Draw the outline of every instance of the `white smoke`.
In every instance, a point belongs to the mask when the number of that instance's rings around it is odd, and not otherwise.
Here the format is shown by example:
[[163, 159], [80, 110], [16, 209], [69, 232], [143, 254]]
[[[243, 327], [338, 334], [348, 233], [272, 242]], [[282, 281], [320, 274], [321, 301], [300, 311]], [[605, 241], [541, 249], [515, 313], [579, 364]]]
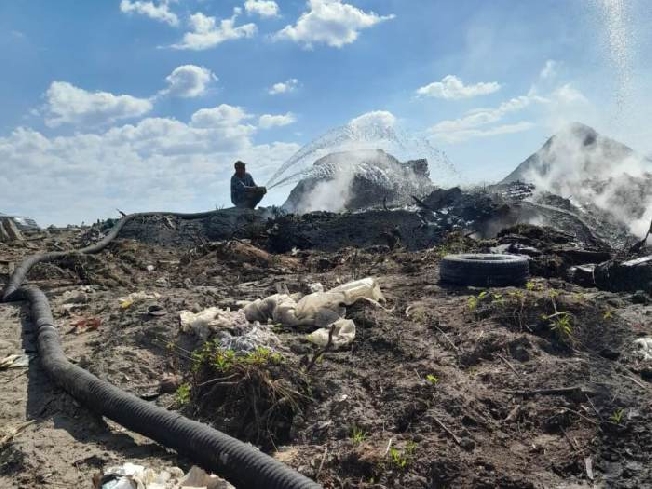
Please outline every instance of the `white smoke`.
[[540, 190], [545, 190], [562, 196], [581, 206], [594, 205], [600, 209], [609, 213], [628, 226], [633, 233], [639, 235], [647, 231], [652, 213], [652, 162], [637, 154], [629, 148], [611, 139], [599, 135], [586, 126], [573, 124], [555, 135], [537, 155], [538, 160], [524, 177]]

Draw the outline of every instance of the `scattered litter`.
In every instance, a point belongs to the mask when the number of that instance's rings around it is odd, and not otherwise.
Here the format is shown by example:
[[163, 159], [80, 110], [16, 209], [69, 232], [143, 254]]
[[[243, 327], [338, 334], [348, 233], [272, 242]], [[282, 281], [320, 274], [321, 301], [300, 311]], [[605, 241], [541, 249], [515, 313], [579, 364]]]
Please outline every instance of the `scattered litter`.
[[344, 306], [348, 306], [360, 299], [366, 299], [376, 302], [385, 300], [375, 279], [370, 277], [342, 285], [325, 292], [321, 291], [316, 287], [317, 291], [303, 297], [297, 301], [295, 296], [283, 294], [276, 294], [267, 298], [255, 300], [244, 307], [245, 316], [248, 321], [264, 323], [271, 320], [289, 327], [307, 326], [326, 327], [338, 321], [345, 313]]
[[150, 293], [143, 291], [130, 293], [128, 296], [119, 298], [121, 309], [127, 309], [137, 302], [145, 300], [158, 299], [161, 297], [157, 292]]
[[33, 420], [24, 422], [12, 428], [5, 430], [5, 434], [0, 437], [0, 449], [4, 448], [7, 444], [11, 442], [13, 438], [27, 427], [36, 422]]
[[641, 360], [646, 361], [652, 361], [652, 337], [646, 337], [637, 339], [633, 342], [635, 350], [635, 352]]
[[147, 311], [149, 315], [154, 316], [164, 316], [162, 315], [168, 314], [167, 313], [162, 306], [154, 304], [149, 306]]
[[94, 489], [234, 489], [232, 485], [217, 476], [206, 474], [201, 468], [193, 466], [186, 476], [178, 467], [168, 468], [158, 472], [130, 462], [126, 462], [121, 466], [108, 468], [103, 474], [94, 476]]
[[221, 348], [232, 350], [238, 353], [249, 353], [261, 348], [265, 348], [273, 351], [282, 349], [282, 343], [276, 334], [273, 333], [269, 325], [261, 325], [256, 323], [251, 330], [240, 336], [235, 336], [225, 330], [221, 330], [214, 334], [219, 343]]
[[335, 350], [336, 349], [349, 344], [355, 339], [355, 326], [353, 320], [340, 319], [327, 328], [325, 327], [317, 330], [308, 335], [308, 340], [317, 345], [323, 348], [328, 344], [328, 340], [331, 328], [333, 328], [333, 331], [331, 339], [331, 344]]
[[35, 356], [25, 353], [20, 354], [12, 354], [0, 360], [0, 370], [11, 368], [19, 368], [28, 367], [30, 360]]
[[243, 311], [230, 311], [230, 309], [221, 309], [218, 307], [212, 307], [197, 313], [182, 310], [179, 314], [181, 330], [187, 333], [193, 333], [203, 340], [207, 339], [212, 333], [221, 329], [250, 329]]
[[77, 321], [73, 324], [71, 329], [67, 331], [67, 335], [68, 334], [74, 333], [78, 335], [86, 332], [91, 331], [98, 329], [102, 322], [100, 318], [94, 317], [90, 318], [83, 318]]
[[155, 271], [155, 267], [152, 265], [147, 265], [146, 269], [147, 269], [148, 272], [152, 272]]

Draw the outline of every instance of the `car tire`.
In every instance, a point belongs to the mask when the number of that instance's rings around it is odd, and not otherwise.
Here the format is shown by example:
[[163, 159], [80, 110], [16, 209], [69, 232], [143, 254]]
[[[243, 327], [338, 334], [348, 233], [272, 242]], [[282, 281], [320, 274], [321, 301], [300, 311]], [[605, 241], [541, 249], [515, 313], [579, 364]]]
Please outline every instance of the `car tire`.
[[468, 286], [495, 286], [522, 285], [526, 283], [529, 277], [529, 258], [524, 256], [497, 254], [460, 254], [456, 255], [449, 255], [443, 258], [440, 264], [440, 281], [445, 284]]

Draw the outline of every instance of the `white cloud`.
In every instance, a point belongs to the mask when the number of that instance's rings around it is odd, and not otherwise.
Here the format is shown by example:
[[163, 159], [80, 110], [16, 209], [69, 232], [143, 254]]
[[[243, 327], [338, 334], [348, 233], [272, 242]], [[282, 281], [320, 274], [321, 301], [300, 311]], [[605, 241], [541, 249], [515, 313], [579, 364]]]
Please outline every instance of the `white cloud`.
[[468, 98], [495, 93], [501, 89], [501, 85], [497, 82], [481, 82], [470, 85], [466, 85], [457, 77], [453, 75], [448, 75], [440, 81], [433, 82], [416, 90], [418, 95], [435, 97], [439, 98], [456, 100], [457, 99]]
[[[239, 159], [247, 162], [249, 170], [258, 181], [263, 181], [299, 148], [298, 144], [282, 142], [261, 145], [255, 144], [256, 127], [246, 122], [250, 117], [243, 108], [222, 105], [218, 107], [197, 110], [188, 123], [167, 118], [147, 118], [134, 124], [119, 125], [97, 134], [78, 133], [53, 137], [48, 137], [30, 128], [18, 128], [5, 137], [0, 137], [0, 159], [3, 163], [3, 171], [0, 177], [4, 200], [13, 203], [12, 208], [2, 210], [33, 216], [41, 225], [92, 222], [97, 218], [114, 216], [116, 207], [128, 212], [152, 210], [168, 210], [184, 212], [207, 210], [223, 205], [230, 206], [228, 184], [233, 162]], [[270, 204], [271, 196], [263, 203]]]
[[436, 124], [431, 128], [431, 132], [436, 135], [445, 135], [475, 128], [499, 122], [508, 114], [513, 112], [517, 112], [530, 106], [533, 101], [539, 101], [544, 99], [536, 95], [528, 95], [515, 97], [495, 108], [482, 108], [474, 109], [468, 112], [461, 118], [455, 120], [443, 121]]
[[275, 1], [269, 0], [246, 0], [244, 4], [245, 11], [250, 14], [257, 14], [263, 17], [274, 17], [279, 15], [279, 9], [278, 5]]
[[179, 24], [177, 15], [169, 10], [169, 0], [163, 0], [159, 1], [157, 6], [153, 1], [139, 1], [122, 0], [120, 6], [121, 12], [126, 13], [135, 13], [145, 15], [151, 18], [168, 24], [171, 26], [176, 26]]
[[500, 125], [485, 129], [465, 129], [447, 132], [439, 132], [435, 134], [437, 139], [443, 142], [451, 144], [462, 142], [470, 139], [518, 133], [530, 130], [537, 125], [532, 122], [523, 121], [518, 123]]
[[279, 126], [285, 126], [290, 124], [296, 122], [296, 116], [290, 112], [288, 112], [284, 115], [277, 115], [265, 114], [260, 116], [258, 123], [260, 128], [264, 129], [268, 129], [272, 127]]
[[183, 97], [196, 97], [204, 94], [211, 81], [217, 80], [216, 75], [206, 68], [193, 65], [186, 65], [175, 68], [173, 71], [166, 79], [169, 87], [160, 93]]
[[351, 120], [349, 124], [352, 128], [373, 126], [388, 127], [393, 127], [396, 123], [396, 117], [389, 111], [378, 110], [368, 112]]
[[539, 112], [529, 114], [529, 118], [536, 117], [536, 122], [545, 124], [551, 131], [573, 120], [583, 120], [591, 114], [591, 108], [588, 99], [578, 90], [569, 83], [556, 87], [550, 94], [540, 95], [536, 86], [532, 87], [528, 94], [515, 97], [493, 108], [479, 108], [468, 111], [463, 117], [453, 120], [441, 121], [430, 128], [430, 132], [437, 140], [448, 143], [457, 143], [478, 137], [494, 136], [526, 131], [533, 127], [537, 124], [531, 121], [524, 121], [509, 123], [505, 123], [504, 119], [520, 112], [536, 110]]
[[192, 30], [184, 35], [181, 43], [174, 44], [172, 47], [180, 50], [203, 50], [211, 48], [225, 41], [234, 40], [253, 37], [257, 32], [257, 28], [255, 24], [251, 23], [239, 26], [235, 26], [235, 21], [240, 12], [240, 9], [234, 9], [234, 13], [232, 17], [227, 19], [221, 19], [218, 26], [216, 18], [208, 16], [202, 13], [196, 13], [190, 16], [190, 25]]
[[546, 79], [551, 79], [556, 77], [558, 63], [553, 60], [547, 60], [540, 74], [540, 78], [545, 80]]
[[152, 102], [147, 99], [139, 98], [129, 95], [116, 95], [105, 92], [90, 92], [63, 81], [53, 81], [46, 93], [46, 104], [43, 110], [46, 116], [46, 125], [54, 127], [67, 123], [78, 124], [98, 124], [139, 117], [149, 112], [152, 108]]
[[279, 82], [274, 84], [268, 91], [269, 94], [274, 95], [288, 93], [295, 91], [298, 88], [299, 82], [297, 79], [290, 79], [283, 82]]
[[295, 26], [288, 25], [276, 33], [273, 38], [279, 40], [290, 40], [307, 44], [309, 47], [314, 42], [320, 42], [332, 47], [340, 48], [346, 44], [354, 42], [358, 37], [360, 31], [395, 17], [393, 14], [384, 16], [371, 12], [366, 12], [340, 0], [308, 0], [309, 11], [301, 14]]
[[197, 111], [191, 116], [191, 124], [193, 127], [204, 128], [231, 127], [239, 124], [246, 119], [250, 119], [254, 116], [246, 113], [243, 108], [231, 106], [226, 104], [213, 108], [204, 108]]

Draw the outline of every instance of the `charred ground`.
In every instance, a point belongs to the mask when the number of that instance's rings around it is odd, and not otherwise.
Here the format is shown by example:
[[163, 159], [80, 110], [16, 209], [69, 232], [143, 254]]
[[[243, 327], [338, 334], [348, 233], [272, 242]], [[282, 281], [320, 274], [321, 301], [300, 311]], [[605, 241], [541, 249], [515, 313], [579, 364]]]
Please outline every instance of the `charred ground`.
[[[77, 255], [35, 268], [28, 279], [48, 292], [68, 356], [100, 377], [162, 406], [178, 410], [252, 442], [327, 487], [645, 487], [652, 484], [649, 446], [652, 440], [649, 368], [635, 356], [632, 341], [650, 334], [648, 296], [644, 293], [608, 292], [569, 283], [570, 267], [614, 255], [612, 246], [590, 233], [562, 231], [528, 225], [508, 228], [493, 240], [478, 230], [475, 239], [426, 222], [418, 213], [377, 211], [371, 214], [288, 216], [225, 215], [201, 221], [179, 222], [168, 218], [131, 223], [123, 235], [98, 256]], [[132, 459], [153, 466], [190, 463], [143, 438], [97, 418], [49, 383], [34, 360], [26, 371], [11, 369], [0, 372], [5, 392], [0, 417], [6, 429], [34, 421], [0, 446], [0, 485], [20, 487], [92, 487], [91, 476], [105, 466]], [[216, 306], [239, 308], [238, 301], [268, 296], [280, 290], [306, 293], [314, 282], [330, 287], [367, 276], [377, 277], [387, 301], [383, 308], [363, 302], [346, 310], [357, 326], [355, 342], [345, 350], [320, 349], [305, 340], [305, 332], [274, 327], [281, 345], [236, 358], [222, 358], [196, 337], [179, 331], [179, 312]], [[533, 258], [533, 279], [523, 288], [450, 288], [438, 283], [438, 262], [448, 252], [487, 251], [497, 246], [526, 248]], [[88, 232], [67, 231], [1, 247], [6, 281], [11, 264], [38, 250], [70, 249], [93, 237]], [[20, 350], [35, 351], [27, 308], [0, 304], [3, 325], [0, 357]], [[121, 299], [138, 290], [160, 295], [125, 307]], [[166, 312], [158, 317], [147, 312], [152, 304]], [[495, 206], [502, 220], [511, 210]], [[283, 236], [292, 244], [279, 249]]]

